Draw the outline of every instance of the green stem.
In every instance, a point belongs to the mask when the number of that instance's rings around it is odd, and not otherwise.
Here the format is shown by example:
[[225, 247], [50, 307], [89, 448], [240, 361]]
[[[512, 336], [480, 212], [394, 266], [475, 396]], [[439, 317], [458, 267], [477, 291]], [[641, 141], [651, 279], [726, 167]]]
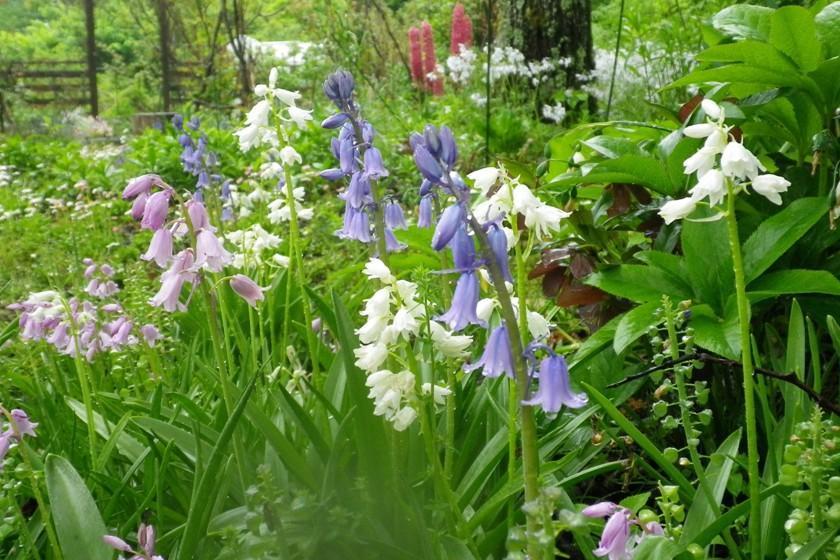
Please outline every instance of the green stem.
[[[505, 323], [513, 357], [517, 390], [515, 402], [517, 406], [522, 397], [527, 395], [529, 379], [522, 337], [512, 303], [502, 272], [490, 246], [487, 235], [482, 226], [474, 216], [470, 214], [470, 225], [479, 241], [479, 248], [497, 293], [500, 306], [500, 312]], [[530, 406], [519, 406], [520, 416], [520, 435], [522, 447], [522, 463], [525, 503], [535, 502], [539, 495], [539, 462], [537, 433], [534, 408]], [[537, 517], [526, 513], [527, 549], [529, 560], [540, 560], [544, 559], [543, 550], [538, 539], [541, 523]]]
[[93, 410], [92, 397], [89, 382], [88, 373], [88, 369], [82, 360], [81, 345], [79, 339], [79, 329], [68, 304], [62, 297], [62, 301], [66, 314], [70, 319], [71, 328], [75, 352], [74, 353], [74, 364], [79, 380], [83, 403], [85, 407], [90, 459], [90, 464], [93, 470], [96, 463], [96, 444], [95, 419]]
[[[680, 414], [691, 461], [698, 481], [706, 501], [716, 518], [721, 516], [721, 510], [715, 498], [711, 487], [705, 473], [697, 447], [698, 440], [687, 404], [688, 398], [683, 372], [683, 366], [679, 365], [673, 368], [674, 378], [677, 386]], [[674, 317], [674, 312], [669, 298], [663, 297], [663, 304], [669, 341], [669, 349], [672, 360], [676, 361], [680, 358], [678, 337]], [[732, 557], [740, 560], [741, 556], [737, 546], [728, 528], [723, 531], [723, 538]]]
[[815, 406], [812, 421], [813, 457], [811, 468], [811, 478], [809, 482], [811, 493], [811, 506], [813, 517], [813, 535], [818, 535], [822, 530], [823, 521], [822, 518], [821, 488], [822, 484], [822, 456], [821, 449], [822, 445], [821, 438], [822, 433], [821, 416], [821, 412], [819, 408]]
[[[300, 236], [299, 227], [293, 183], [289, 165], [284, 165], [284, 171], [286, 186], [286, 198], [290, 213], [290, 261], [289, 265], [295, 275], [300, 290], [305, 323], [304, 327], [312, 368], [312, 378], [316, 387], [321, 387], [319, 355], [315, 333], [312, 328], [312, 315], [309, 298], [305, 288], [307, 284], [303, 268], [302, 255], [299, 243]], [[288, 303], [288, 290], [287, 292], [287, 305]]]
[[752, 356], [751, 351], [750, 322], [750, 305], [747, 298], [745, 276], [735, 208], [735, 191], [731, 182], [727, 180], [727, 222], [735, 279], [735, 287], [740, 329], [740, 339], [742, 358], [745, 421], [747, 437], [749, 490], [750, 504], [749, 529], [751, 558], [757, 560], [761, 558], [761, 511], [759, 458]]

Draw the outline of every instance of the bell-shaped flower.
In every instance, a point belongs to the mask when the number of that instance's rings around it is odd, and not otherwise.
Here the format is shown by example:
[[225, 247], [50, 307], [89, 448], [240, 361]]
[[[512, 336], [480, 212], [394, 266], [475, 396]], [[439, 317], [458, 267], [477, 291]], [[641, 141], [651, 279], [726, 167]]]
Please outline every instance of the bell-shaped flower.
[[370, 182], [366, 176], [361, 172], [357, 172], [352, 175], [346, 192], [343, 197], [353, 208], [360, 208], [372, 200], [371, 195], [371, 189]]
[[721, 152], [715, 148], [711, 148], [703, 147], [683, 162], [684, 174], [689, 174], [696, 173], [701, 176], [715, 167], [716, 156]]
[[506, 326], [503, 324], [494, 329], [490, 334], [487, 340], [484, 351], [480, 359], [476, 362], [469, 365], [465, 365], [463, 369], [468, 372], [481, 368], [483, 376], [491, 378], [496, 378], [504, 374], [512, 378], [515, 374], [513, 356]]
[[535, 395], [530, 399], [521, 402], [525, 405], [534, 406], [539, 405], [549, 415], [557, 414], [564, 405], [570, 408], [579, 408], [587, 404], [588, 398], [583, 394], [576, 394], [571, 391], [568, 368], [564, 358], [558, 355], [553, 355], [543, 359], [540, 366], [539, 375], [539, 387]]
[[452, 132], [446, 125], [440, 127], [438, 134], [440, 145], [440, 159], [446, 164], [449, 169], [456, 163], [458, 155], [457, 145]]
[[200, 231], [197, 236], [196, 243], [196, 267], [199, 268], [203, 267], [212, 272], [220, 272], [232, 259], [232, 255], [223, 247], [221, 242], [212, 231], [204, 229]]
[[165, 267], [172, 258], [173, 254], [173, 240], [171, 231], [167, 228], [162, 228], [155, 231], [148, 249], [140, 258], [148, 261], [153, 260], [161, 267]]
[[715, 123], [703, 123], [687, 126], [683, 131], [684, 135], [691, 138], [706, 138], [715, 132], [719, 128]]
[[593, 504], [585, 508], [581, 512], [582, 514], [589, 517], [610, 517], [615, 513], [619, 506], [613, 502], [605, 501]]
[[450, 242], [450, 247], [452, 251], [454, 265], [456, 270], [461, 271], [468, 271], [474, 269], [476, 260], [476, 253], [474, 241], [469, 235], [465, 224], [461, 224]]
[[427, 195], [422, 197], [419, 204], [417, 226], [421, 228], [426, 228], [431, 227], [433, 219], [433, 212], [432, 195]]
[[32, 422], [24, 410], [18, 409], [14, 409], [10, 411], [12, 430], [16, 439], [21, 439], [23, 436], [36, 437], [35, 429], [38, 427], [38, 423]]
[[302, 162], [302, 157], [292, 146], [288, 145], [283, 147], [280, 151], [280, 159], [285, 165], [290, 166], [296, 163], [299, 164]]
[[145, 207], [148, 200], [149, 195], [144, 192], [138, 195], [134, 200], [131, 207], [130, 214], [133, 219], [137, 221], [141, 220], [145, 211]]
[[726, 183], [726, 179], [720, 171], [716, 169], [711, 169], [700, 177], [698, 183], [689, 191], [694, 199], [698, 201], [708, 197], [710, 206], [716, 206], [723, 200], [727, 192]]
[[292, 121], [294, 121], [297, 126], [301, 128], [306, 128], [307, 122], [312, 120], [311, 110], [305, 110], [295, 106], [288, 106], [288, 112], [290, 117]]
[[786, 192], [791, 183], [782, 177], [772, 174], [765, 174], [756, 176], [752, 180], [752, 188], [771, 202], [777, 205], [782, 205], [782, 200], [779, 193]]
[[466, 176], [470, 179], [474, 182], [475, 189], [476, 187], [484, 197], [488, 196], [489, 191], [496, 185], [500, 177], [500, 169], [493, 167], [487, 167], [476, 170]]
[[140, 331], [146, 343], [150, 347], [154, 347], [159, 339], [163, 338], [158, 329], [154, 325], [150, 324], [146, 324], [141, 327]]
[[394, 229], [407, 229], [407, 225], [405, 221], [403, 210], [398, 202], [392, 199], [390, 199], [385, 203], [384, 214], [385, 225], [389, 228]]
[[437, 322], [429, 322], [429, 326], [433, 343], [443, 356], [454, 358], [461, 357], [466, 353], [466, 349], [472, 344], [473, 338], [468, 335], [455, 335], [447, 330]]
[[596, 557], [606, 557], [610, 560], [627, 560], [631, 521], [628, 515], [628, 511], [623, 508], [619, 508], [608, 520], [606, 523], [600, 539], [598, 548], [592, 552]]
[[437, 184], [441, 184], [443, 173], [439, 163], [423, 145], [417, 145], [414, 151], [414, 160], [419, 170], [424, 177], [431, 182]]
[[489, 228], [487, 234], [489, 244], [495, 259], [502, 273], [504, 280], [508, 282], [514, 282], [509, 268], [508, 249], [508, 241], [505, 233], [501, 226], [497, 223], [492, 223]]
[[363, 272], [368, 278], [377, 279], [384, 283], [389, 284], [393, 283], [395, 279], [387, 266], [383, 261], [377, 258], [371, 258], [366, 264], [363, 270]]
[[396, 252], [401, 251], [407, 247], [407, 245], [398, 241], [395, 236], [392, 229], [386, 226], [384, 234], [386, 242], [386, 251], [390, 253], [391, 252]]
[[479, 297], [479, 284], [477, 274], [473, 271], [462, 273], [456, 285], [452, 300], [451, 305], [449, 310], [437, 319], [443, 322], [451, 329], [456, 332], [461, 330], [470, 324], [482, 324], [476, 314], [476, 308]]
[[143, 194], [148, 195], [150, 192], [152, 187], [160, 181], [160, 177], [153, 174], [146, 174], [135, 178], [134, 178], [129, 181], [122, 194], [122, 198], [126, 200], [133, 199]]
[[762, 171], [766, 169], [753, 154], [739, 142], [730, 141], [726, 146], [721, 157], [721, 168], [724, 175], [741, 180], [750, 179], [754, 179], [758, 174], [760, 169]]
[[384, 363], [388, 356], [388, 351], [387, 347], [384, 343], [379, 342], [365, 345], [355, 349], [354, 353], [357, 359], [355, 365], [361, 369], [368, 372], [375, 371]]
[[241, 274], [237, 274], [230, 278], [230, 285], [234, 292], [247, 302], [249, 306], [256, 308], [258, 302], [264, 299], [263, 289], [247, 276]]
[[418, 415], [417, 411], [412, 406], [405, 406], [396, 413], [391, 420], [394, 428], [397, 431], [403, 431], [409, 427], [416, 419]]
[[158, 230], [164, 225], [168, 212], [171, 192], [167, 190], [163, 190], [150, 195], [145, 205], [141, 223], [141, 227], [145, 229]]
[[712, 100], [706, 98], [701, 101], [701, 107], [708, 117], [712, 119], [717, 121], [725, 119], [725, 112], [722, 107]]
[[434, 250], [439, 251], [448, 245], [464, 221], [464, 210], [460, 204], [457, 203], [450, 206], [443, 212], [434, 232], [431, 245]]
[[349, 114], [342, 112], [338, 113], [330, 116], [323, 120], [320, 127], [327, 129], [334, 129], [339, 127], [349, 120]]
[[170, 267], [161, 277], [161, 286], [158, 292], [149, 301], [150, 305], [162, 307], [167, 311], [172, 312], [176, 310], [183, 310], [184, 306], [179, 301], [179, 296], [185, 282], [193, 282], [195, 278], [195, 273], [193, 269], [195, 263], [193, 253], [191, 249], [185, 249], [175, 256]]
[[692, 197], [681, 198], [683, 199], [672, 200], [663, 205], [660, 209], [658, 213], [664, 220], [666, 224], [669, 224], [676, 220], [684, 218], [690, 214], [696, 209], [697, 201]]
[[380, 151], [376, 148], [370, 147], [365, 151], [364, 158], [364, 172], [367, 177], [373, 179], [377, 179], [389, 176], [389, 173], [384, 167], [382, 157]]

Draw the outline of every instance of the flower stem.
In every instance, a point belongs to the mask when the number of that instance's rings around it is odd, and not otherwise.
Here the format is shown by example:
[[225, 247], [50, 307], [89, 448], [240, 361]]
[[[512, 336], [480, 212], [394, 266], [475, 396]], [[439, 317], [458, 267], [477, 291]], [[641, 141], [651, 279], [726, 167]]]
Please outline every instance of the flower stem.
[[[522, 337], [513, 306], [502, 272], [490, 246], [487, 234], [474, 215], [470, 214], [470, 225], [479, 242], [479, 248], [497, 293], [502, 317], [506, 325], [514, 363], [516, 386], [515, 401], [517, 405], [527, 395], [529, 380]], [[530, 503], [539, 498], [539, 462], [536, 424], [533, 406], [519, 406], [520, 416], [520, 435], [522, 447], [522, 466], [524, 485], [525, 502]], [[543, 550], [538, 541], [537, 534], [540, 528], [540, 521], [534, 515], [526, 514], [527, 542], [527, 549], [529, 560], [543, 560]]]
[[[706, 476], [697, 447], [697, 437], [687, 404], [688, 398], [682, 366], [678, 365], [673, 368], [674, 377], [677, 387], [681, 419], [691, 460], [698, 482], [709, 507], [716, 517], [720, 517], [721, 513], [720, 507], [715, 498], [711, 487]], [[679, 360], [679, 345], [673, 310], [670, 299], [666, 295], [663, 299], [663, 304], [666, 320], [666, 326], [668, 334], [670, 355], [673, 361]], [[741, 556], [737, 546], [728, 528], [723, 531], [723, 537], [727, 547], [733, 558], [740, 560]]]
[[754, 372], [751, 351], [750, 318], [750, 306], [746, 293], [745, 275], [735, 208], [735, 192], [731, 182], [727, 180], [727, 223], [735, 280], [735, 287], [740, 329], [740, 340], [742, 359], [745, 418], [747, 437], [749, 494], [750, 499], [749, 532], [751, 559], [761, 559], [761, 509], [758, 440], [756, 420], [755, 393], [753, 376]]
[[[299, 241], [300, 237], [297, 211], [292, 176], [287, 164], [284, 169], [287, 202], [290, 212], [289, 228], [290, 240], [290, 274], [293, 273], [300, 290], [305, 323], [304, 327], [312, 368], [312, 378], [316, 387], [320, 387], [320, 367], [316, 335], [312, 328], [312, 315], [309, 298], [305, 289], [306, 283]], [[288, 283], [287, 285], [287, 315], [288, 311]]]

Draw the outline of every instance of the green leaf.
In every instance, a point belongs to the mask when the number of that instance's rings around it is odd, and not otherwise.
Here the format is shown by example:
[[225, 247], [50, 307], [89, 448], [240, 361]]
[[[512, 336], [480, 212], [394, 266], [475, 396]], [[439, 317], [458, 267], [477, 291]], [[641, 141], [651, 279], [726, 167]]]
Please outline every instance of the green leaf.
[[672, 184], [671, 179], [664, 163], [654, 158], [636, 155], [624, 155], [614, 159], [603, 161], [594, 166], [587, 175], [573, 174], [560, 177], [549, 184], [557, 189], [565, 186], [599, 184], [624, 183], [645, 186], [662, 194], [671, 195], [678, 191], [679, 187]]
[[60, 456], [49, 454], [45, 464], [45, 476], [52, 517], [61, 549], [65, 560], [110, 560], [113, 556], [112, 552], [102, 539], [107, 533], [102, 517], [91, 495], [82, 479], [69, 461]]
[[771, 17], [770, 40], [771, 44], [789, 56], [806, 72], [816, 69], [822, 59], [821, 46], [817, 36], [817, 30], [812, 16], [806, 9], [800, 6], [786, 6], [776, 10]]
[[817, 35], [823, 43], [827, 52], [827, 56], [840, 56], [840, 1], [835, 1], [825, 7], [815, 16], [814, 21], [816, 28]]
[[740, 356], [739, 324], [737, 313], [733, 306], [728, 307], [729, 312], [725, 319], [720, 319], [708, 305], [700, 305], [692, 307], [691, 327], [695, 329], [695, 341], [698, 346], [727, 358], [737, 360]]
[[722, 10], [712, 17], [712, 26], [721, 33], [732, 39], [750, 39], [765, 40], [769, 37], [773, 10], [768, 7], [743, 4], [738, 4]]
[[[133, 462], [144, 453], [144, 447], [137, 439], [122, 431], [117, 437], [116, 446], [119, 451], [127, 458]], [[102, 438], [108, 440], [112, 434], [112, 430], [107, 424], [99, 412], [94, 412], [93, 415], [95, 432]], [[84, 404], [68, 396], [64, 398], [69, 407], [82, 422], [87, 422], [87, 416]]]
[[[705, 471], [705, 476], [716, 504], [719, 508], [722, 501], [731, 472], [741, 439], [741, 430], [737, 429], [725, 440], [711, 456]], [[680, 544], [689, 544], [700, 533], [702, 528], [708, 526], [716, 517], [715, 511], [709, 504], [705, 493], [702, 489], [698, 489], [693, 502], [687, 514], [680, 539]]]
[[226, 422], [207, 461], [206, 466], [197, 485], [194, 489], [184, 530], [179, 546], [179, 558], [191, 558], [196, 557], [200, 539], [206, 536], [209, 524], [220, 488], [219, 481], [223, 475], [225, 462], [228, 457], [227, 448], [239, 420], [245, 410], [255, 386], [257, 377], [255, 375], [244, 390]]
[[657, 268], [649, 266], [628, 264], [609, 268], [590, 275], [587, 279], [587, 284], [597, 287], [609, 293], [640, 303], [659, 301], [663, 295], [667, 295], [678, 301], [691, 298], [687, 288], [669, 274]]
[[814, 538], [807, 544], [801, 548], [794, 554], [787, 559], [789, 560], [809, 560], [814, 557], [833, 539], [834, 535], [838, 532], [838, 528], [833, 528], [826, 531]]
[[766, 270], [804, 235], [815, 224], [819, 221], [828, 210], [828, 205], [825, 199], [817, 197], [809, 197], [796, 200], [779, 212], [762, 222], [750, 236], [743, 245], [743, 256], [746, 281], [748, 285]]
[[832, 274], [824, 270], [789, 269], [763, 275], [749, 285], [748, 292], [751, 303], [782, 295], [810, 293], [819, 293], [840, 296], [840, 280]]
[[637, 428], [635, 424], [624, 416], [612, 402], [612, 401], [586, 382], [580, 383], [592, 398], [617, 425], [638, 444], [651, 459], [656, 462], [668, 477], [670, 482], [678, 485], [687, 497], [694, 496], [694, 491], [692, 485], [685, 477], [661, 452], [658, 445], [654, 443]]
[[618, 324], [613, 342], [613, 347], [616, 354], [620, 354], [642, 336], [646, 333], [648, 329], [655, 321], [654, 312], [661, 303], [658, 301], [651, 301], [635, 308], [624, 314]]
[[792, 87], [805, 88], [805, 77], [790, 73], [779, 72], [766, 68], [755, 67], [747, 64], [735, 63], [714, 68], [695, 70], [668, 85], [668, 89], [690, 85], [717, 82], [728, 82], [754, 84], [778, 87]]
[[633, 560], [669, 560], [675, 558], [682, 553], [682, 548], [670, 539], [660, 535], [648, 535], [643, 538], [641, 542], [633, 551]]
[[692, 285], [697, 303], [704, 303], [709, 305], [721, 316], [725, 303], [734, 286], [734, 274], [726, 224], [723, 219], [711, 222], [684, 221], [681, 234], [681, 242], [689, 280]]
[[763, 42], [751, 40], [746, 40], [735, 43], [731, 43], [713, 46], [698, 54], [695, 59], [702, 62], [746, 63], [754, 67], [795, 74], [798, 72], [796, 65], [774, 46]]
[[636, 142], [625, 138], [612, 136], [600, 135], [581, 142], [582, 143], [605, 157], [614, 159], [624, 155], [637, 155], [641, 156], [642, 152]]
[[[702, 530], [694, 540], [694, 542], [703, 547], [708, 546], [725, 528], [730, 526], [736, 522], [740, 517], [746, 516], [749, 512], [750, 504], [750, 500], [747, 499], [733, 507], [718, 517], [709, 525]], [[776, 483], [760, 492], [760, 497], [761, 502], [776, 495], [785, 495], [790, 491]]]

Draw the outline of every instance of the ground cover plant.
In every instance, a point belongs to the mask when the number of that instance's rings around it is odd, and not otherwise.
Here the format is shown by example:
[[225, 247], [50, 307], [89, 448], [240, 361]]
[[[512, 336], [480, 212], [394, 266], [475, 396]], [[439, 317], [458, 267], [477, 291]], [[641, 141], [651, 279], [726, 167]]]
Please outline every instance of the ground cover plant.
[[[154, 115], [154, 126], [130, 130], [121, 119], [157, 99], [149, 87], [113, 102], [98, 118], [33, 109], [11, 92], [15, 123], [36, 123], [0, 136], [0, 485], [0, 553], [11, 559], [377, 558], [840, 559], [840, 252], [840, 1], [783, 5], [653, 2], [483, 3], [374, 2], [312, 2], [296, 17], [287, 2], [256, 3], [256, 16], [273, 13], [303, 40], [317, 40], [306, 63], [239, 57], [234, 44], [207, 81], [211, 97]], [[197, 52], [223, 28], [245, 25], [247, 5], [201, 2], [169, 12]], [[112, 0], [102, 49], [146, 72], [156, 68], [124, 22], [140, 13]], [[77, 23], [78, 13], [13, 1], [3, 9], [16, 26], [52, 38], [51, 22]], [[517, 20], [552, 35], [545, 15], [576, 23], [546, 57], [533, 56]], [[53, 38], [53, 50], [2, 27], [17, 56], [74, 53], [75, 46]], [[105, 65], [106, 91], [119, 97], [127, 69]], [[264, 34], [283, 26], [266, 18], [250, 28]], [[591, 37], [581, 39], [579, 15], [584, 10]]]

